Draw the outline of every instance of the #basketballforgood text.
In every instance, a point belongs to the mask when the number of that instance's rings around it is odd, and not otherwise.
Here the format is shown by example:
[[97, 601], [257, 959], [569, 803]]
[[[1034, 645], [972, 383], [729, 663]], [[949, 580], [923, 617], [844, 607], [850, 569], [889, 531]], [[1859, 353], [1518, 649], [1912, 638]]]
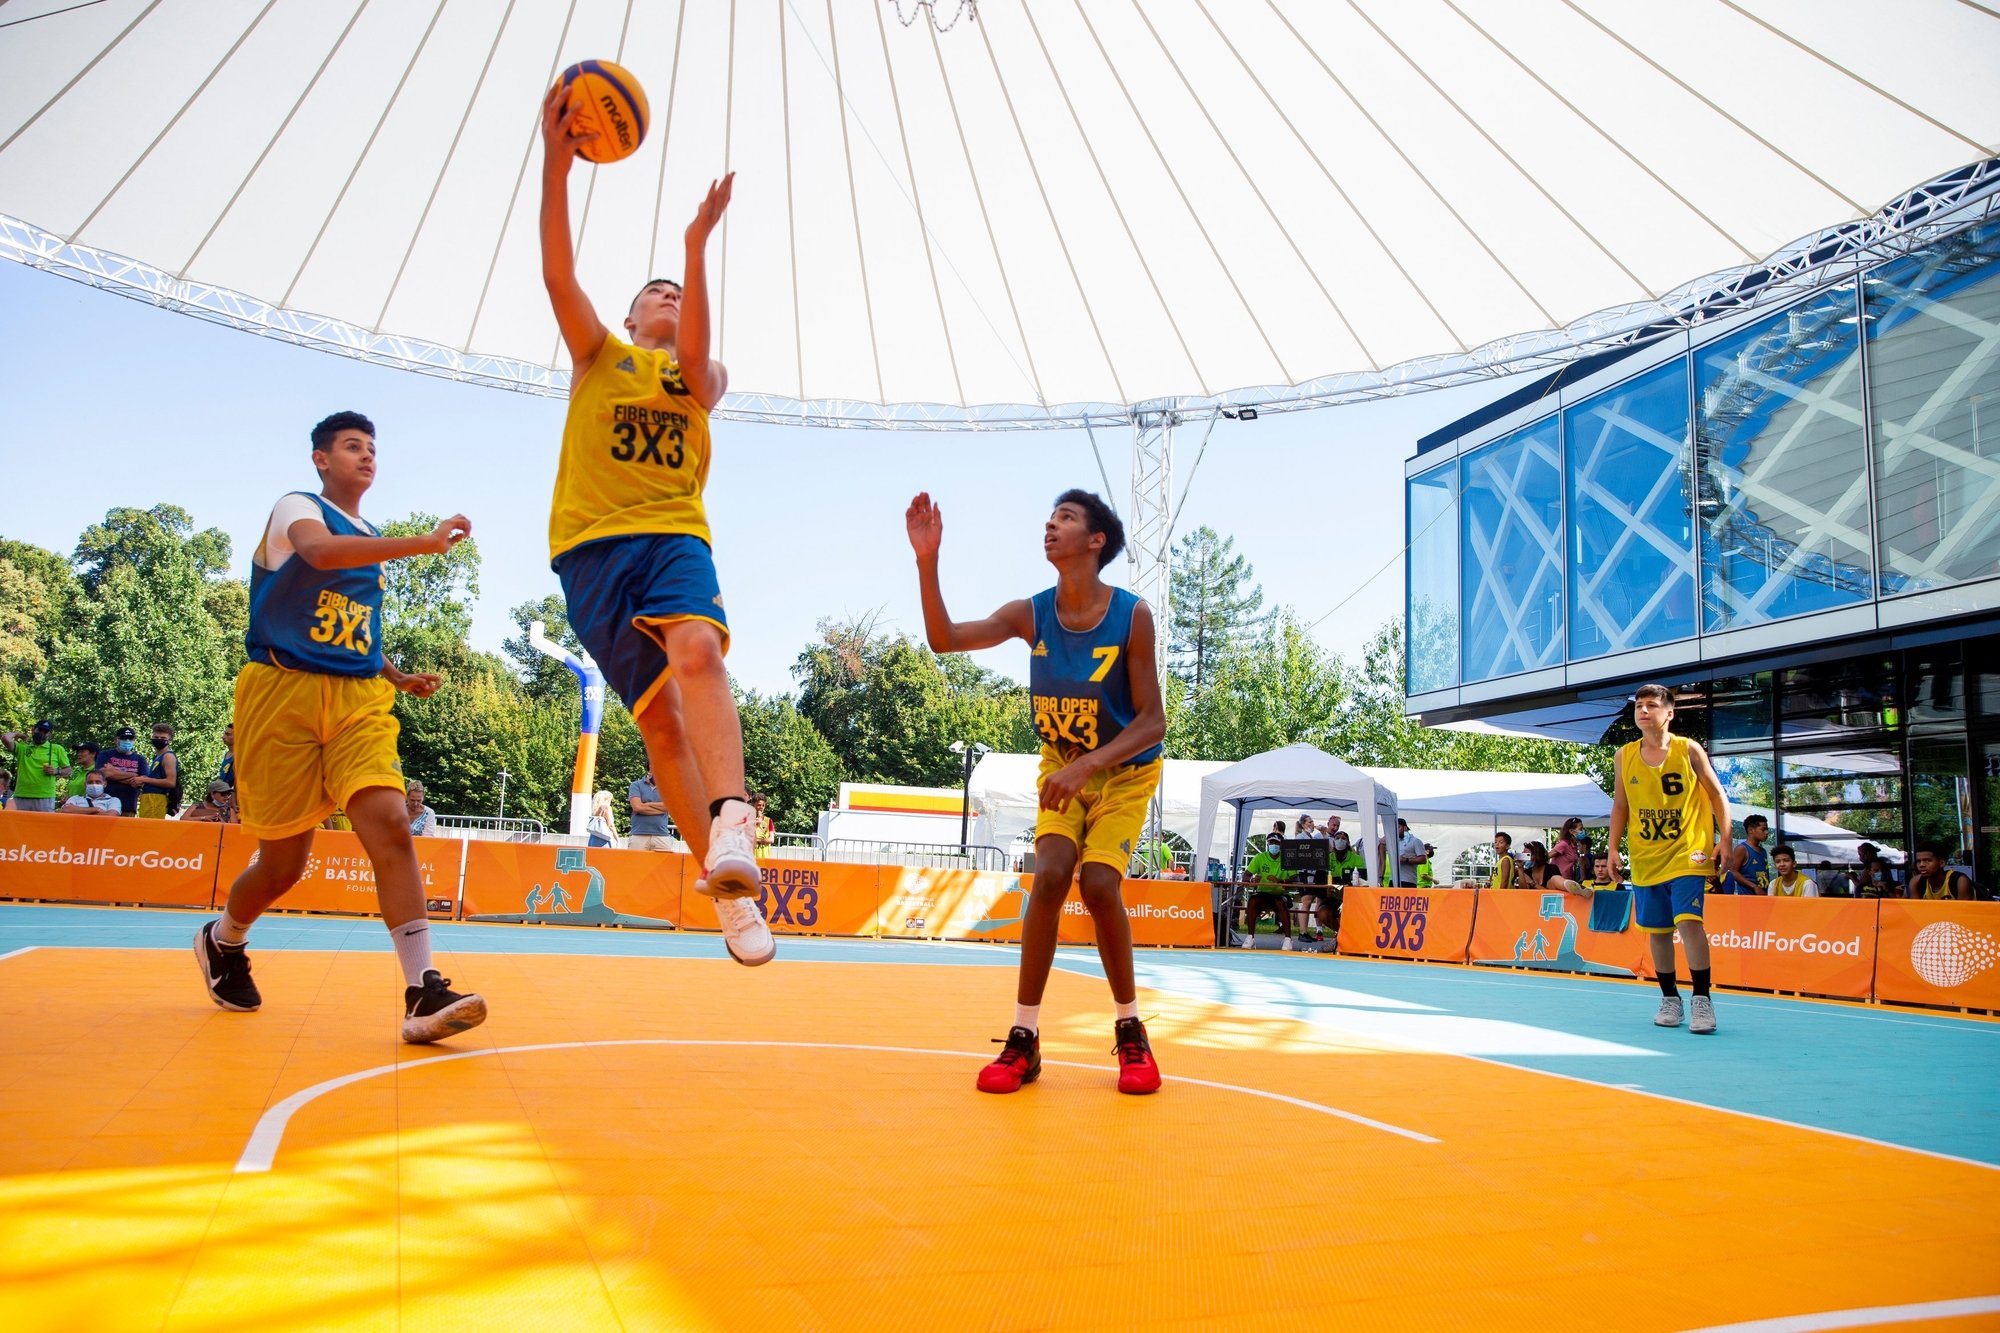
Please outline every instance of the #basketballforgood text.
[[1809, 932], [1792, 935], [1769, 929], [1741, 932], [1732, 930], [1710, 932], [1710, 942], [1713, 947], [1791, 953], [1818, 954], [1861, 957], [1862, 941], [1859, 935], [1843, 939], [1825, 937]]
[[177, 856], [150, 849], [129, 853], [102, 846], [81, 848], [33, 848], [23, 844], [18, 846], [0, 846], [0, 863], [25, 863], [88, 867], [103, 867], [198, 871], [206, 866], [206, 853]]
[[[1183, 907], [1167, 904], [1141, 903], [1126, 903], [1127, 917], [1199, 920], [1206, 920], [1208, 916], [1207, 910], [1201, 905]], [[1088, 916], [1088, 908], [1078, 899], [1073, 897], [1066, 900], [1062, 909], [1064, 916]]]

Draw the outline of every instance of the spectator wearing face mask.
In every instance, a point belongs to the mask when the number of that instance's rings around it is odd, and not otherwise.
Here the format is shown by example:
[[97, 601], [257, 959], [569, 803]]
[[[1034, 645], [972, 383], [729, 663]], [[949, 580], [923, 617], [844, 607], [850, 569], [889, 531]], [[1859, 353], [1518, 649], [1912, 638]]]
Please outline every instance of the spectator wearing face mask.
[[123, 814], [117, 799], [108, 793], [103, 772], [93, 770], [85, 775], [86, 780], [82, 793], [68, 797], [61, 808], [66, 813], [117, 818]]
[[36, 723], [28, 735], [13, 730], [0, 736], [0, 745], [13, 755], [15, 766], [13, 808], [25, 812], [54, 812], [72, 773], [71, 760], [65, 748], [52, 740], [53, 723], [47, 719]]
[[1360, 848], [1353, 846], [1347, 834], [1335, 828], [1329, 842], [1329, 883], [1341, 886], [1365, 883], [1367, 879], [1366, 859]]
[[122, 814], [128, 817], [136, 815], [141, 787], [139, 780], [145, 771], [146, 763], [137, 752], [136, 731], [129, 726], [119, 730], [113, 749], [99, 756], [99, 767], [106, 780], [108, 792], [118, 800]]
[[90, 780], [90, 774], [98, 767], [98, 747], [93, 742], [85, 741], [76, 744], [72, 751], [72, 773], [61, 793], [65, 797], [83, 795], [85, 787]]
[[233, 788], [219, 780], [210, 781], [204, 798], [186, 809], [180, 816], [181, 822], [213, 822], [231, 824], [238, 822]]
[[1260, 916], [1268, 910], [1275, 916], [1279, 935], [1289, 938], [1291, 933], [1289, 896], [1284, 887], [1295, 877], [1282, 869], [1280, 851], [1283, 838], [1283, 824], [1278, 824], [1269, 836], [1264, 846], [1252, 856], [1245, 873], [1256, 888], [1249, 897], [1246, 909], [1245, 932], [1254, 936]]
[[1590, 872], [1581, 865], [1583, 857], [1583, 845], [1581, 841], [1582, 820], [1577, 817], [1570, 817], [1563, 822], [1558, 839], [1548, 850], [1548, 860], [1557, 876], [1572, 881], [1580, 880]]
[[151, 736], [154, 755], [138, 779], [140, 818], [173, 818], [179, 814], [182, 803], [182, 784], [177, 755], [171, 749], [175, 730], [170, 724], [160, 723], [152, 728]]

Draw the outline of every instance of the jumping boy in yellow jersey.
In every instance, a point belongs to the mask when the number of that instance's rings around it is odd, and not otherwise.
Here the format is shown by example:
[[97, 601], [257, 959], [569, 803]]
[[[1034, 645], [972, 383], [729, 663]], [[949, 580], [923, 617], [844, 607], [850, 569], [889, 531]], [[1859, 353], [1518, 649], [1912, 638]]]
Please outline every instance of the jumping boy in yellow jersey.
[[728, 627], [709, 542], [702, 494], [710, 460], [709, 413], [727, 390], [727, 370], [709, 356], [710, 326], [704, 246], [729, 204], [734, 174], [712, 184], [685, 234], [684, 285], [660, 277], [647, 281], [630, 304], [623, 340], [605, 327], [577, 279], [568, 214], [568, 176], [579, 145], [592, 136], [575, 132], [564, 88], [558, 83], [543, 104], [544, 163], [540, 223], [544, 279], [574, 370], [550, 521], [551, 558], [564, 590], [571, 625], [633, 714], [667, 808], [705, 870], [695, 887], [713, 900], [730, 956], [751, 967], [770, 961], [776, 948], [756, 898], [761, 886], [754, 846], [754, 812], [746, 797], [740, 721], [724, 667]]
[[1629, 825], [1632, 833], [1629, 877], [1635, 892], [1635, 924], [1647, 934], [1663, 998], [1654, 1021], [1660, 1027], [1679, 1027], [1683, 1016], [1675, 973], [1674, 935], [1678, 931], [1689, 962], [1693, 991], [1689, 1032], [1708, 1035], [1717, 1029], [1710, 989], [1709, 944], [1703, 920], [1704, 884], [1718, 864], [1729, 865], [1731, 824], [1725, 795], [1702, 746], [1668, 731], [1674, 711], [1672, 695], [1664, 686], [1648, 684], [1634, 692], [1634, 719], [1642, 737], [1621, 747], [1617, 754], [1608, 853], [1615, 856]]
[[906, 513], [906, 529], [915, 553], [927, 640], [936, 653], [974, 651], [1018, 638], [1030, 644], [1030, 687], [1041, 748], [1035, 874], [1024, 917], [1015, 1017], [999, 1057], [979, 1073], [976, 1086], [985, 1093], [1013, 1093], [1040, 1075], [1038, 1013], [1053, 960], [1062, 910], [1074, 877], [1091, 920], [1116, 1009], [1114, 1037], [1121, 1093], [1147, 1094], [1158, 1090], [1161, 1080], [1137, 1006], [1130, 924], [1121, 897], [1122, 880], [1160, 779], [1165, 719], [1156, 671], [1154, 624], [1147, 602], [1102, 580], [1099, 572], [1124, 547], [1123, 525], [1100, 497], [1077, 489], [1061, 494], [1044, 528], [1043, 553], [1059, 574], [1056, 585], [1030, 598], [1008, 602], [985, 619], [955, 623], [945, 608], [938, 577], [942, 514], [925, 493], [915, 496]]

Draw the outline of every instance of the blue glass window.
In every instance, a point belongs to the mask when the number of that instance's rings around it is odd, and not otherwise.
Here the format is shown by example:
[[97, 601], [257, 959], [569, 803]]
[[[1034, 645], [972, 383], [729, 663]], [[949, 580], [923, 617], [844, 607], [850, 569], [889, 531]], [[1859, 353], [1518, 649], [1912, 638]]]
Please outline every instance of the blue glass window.
[[1870, 598], [1873, 588], [1857, 288], [1848, 283], [1822, 292], [1736, 334], [1696, 350], [1696, 437], [1702, 529], [1703, 625], [1708, 633], [1854, 604]]
[[1864, 276], [1880, 560], [1883, 594], [1912, 591], [2000, 574], [2000, 280], [2000, 219], [1967, 228]]
[[1571, 530], [1568, 619], [1571, 660], [1581, 660], [1693, 636], [1696, 620], [1690, 467], [1688, 359], [1679, 358], [1565, 410], [1563, 415]]
[[1408, 692], [1414, 695], [1458, 684], [1459, 635], [1458, 630], [1458, 526], [1454, 518], [1458, 497], [1458, 469], [1450, 462], [1408, 480], [1406, 496], [1408, 533], [1406, 631], [1406, 672]]
[[1464, 681], [1473, 682], [1559, 664], [1563, 654], [1563, 490], [1558, 420], [1555, 415], [1463, 456], [1461, 569]]

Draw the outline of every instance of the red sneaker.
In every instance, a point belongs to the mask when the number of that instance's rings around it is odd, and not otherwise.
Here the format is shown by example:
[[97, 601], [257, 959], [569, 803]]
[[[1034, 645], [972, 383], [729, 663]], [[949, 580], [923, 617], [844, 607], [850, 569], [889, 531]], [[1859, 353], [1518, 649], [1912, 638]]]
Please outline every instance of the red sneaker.
[[1118, 1020], [1115, 1026], [1115, 1049], [1120, 1065], [1118, 1089], [1121, 1093], [1140, 1095], [1153, 1093], [1161, 1087], [1161, 1076], [1151, 1051], [1145, 1027], [1140, 1018]]
[[990, 1093], [1012, 1093], [1039, 1077], [1041, 1070], [1038, 1033], [1024, 1027], [1016, 1026], [1011, 1028], [1005, 1040], [1003, 1052], [979, 1073], [976, 1085], [980, 1091]]

